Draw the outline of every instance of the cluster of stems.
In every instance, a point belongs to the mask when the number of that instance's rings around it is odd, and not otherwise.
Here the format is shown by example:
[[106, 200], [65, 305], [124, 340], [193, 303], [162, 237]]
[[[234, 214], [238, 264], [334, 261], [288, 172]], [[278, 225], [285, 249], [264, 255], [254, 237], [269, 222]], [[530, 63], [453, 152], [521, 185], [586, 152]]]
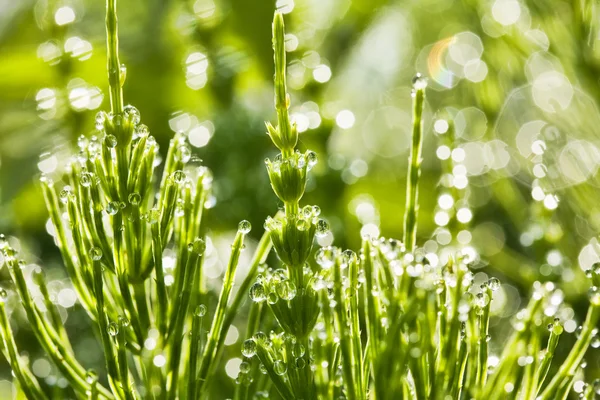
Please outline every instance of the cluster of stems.
[[[559, 318], [548, 317], [557, 311], [550, 303], [555, 285], [537, 283], [528, 306], [515, 316], [513, 332], [500, 356], [492, 358], [488, 349], [492, 294], [502, 286], [495, 277], [476, 286], [470, 268], [471, 256], [459, 252], [450, 254], [443, 248], [436, 255], [416, 246], [419, 184], [423, 131], [422, 118], [427, 81], [418, 74], [413, 81], [413, 121], [404, 224], [404, 242], [392, 239], [364, 237], [360, 254], [332, 247], [321, 248], [315, 255], [316, 266], [308, 261], [313, 239], [313, 206], [300, 209], [298, 202], [303, 192], [306, 177], [302, 155], [294, 151], [298, 137], [287, 113], [289, 102], [285, 86], [285, 53], [283, 47], [283, 18], [277, 13], [272, 27], [275, 56], [275, 101], [278, 117], [278, 127], [267, 126], [269, 135], [281, 153], [274, 162], [266, 161], [273, 190], [285, 205], [285, 213], [274, 219], [269, 218], [265, 225], [284, 268], [263, 270], [249, 292], [254, 303], [248, 333], [260, 325], [278, 326], [268, 334], [257, 332], [243, 344], [242, 353], [246, 358], [240, 370], [236, 398], [244, 399], [253, 393], [266, 396], [273, 389], [286, 399], [339, 398], [354, 400], [367, 399], [432, 399], [436, 400], [482, 398], [501, 399], [566, 398], [582, 359], [596, 331], [600, 311], [596, 289], [592, 289], [591, 305], [577, 341], [564, 364], [552, 378], [548, 375], [563, 327]], [[272, 310], [272, 318], [263, 314], [263, 303]], [[452, 140], [453, 127], [450, 123], [446, 140]], [[592, 386], [584, 395], [593, 396]], [[305, 324], [308, 314], [312, 323]], [[251, 364], [254, 357], [259, 365]]]
[[[0, 243], [4, 261], [10, 272], [14, 288], [37, 340], [56, 369], [69, 382], [63, 397], [99, 399], [195, 399], [207, 394], [223, 348], [224, 340], [257, 270], [271, 248], [267, 236], [261, 240], [251, 263], [249, 277], [242, 285], [243, 291], [232, 297], [232, 289], [239, 259], [250, 224], [242, 220], [233, 242], [222, 288], [214, 314], [205, 307], [207, 296], [202, 268], [206, 245], [203, 215], [212, 180], [210, 172], [193, 158], [185, 137], [179, 133], [171, 140], [160, 181], [156, 179], [155, 168], [160, 164], [157, 143], [140, 120], [140, 113], [132, 106], [124, 105], [122, 89], [125, 79], [125, 68], [119, 63], [116, 0], [107, 0], [106, 18], [110, 112], [99, 112], [96, 118], [97, 133], [91, 137], [81, 136], [78, 141], [79, 152], [73, 157], [64, 176], [56, 183], [47, 175], [40, 180], [53, 229], [53, 235], [80, 303], [92, 321], [106, 360], [106, 380], [91, 370], [86, 370], [76, 358], [54, 295], [49, 291], [42, 267], [28, 268], [5, 238]], [[37, 379], [18, 352], [9, 319], [13, 297], [3, 290], [0, 306], [0, 333], [2, 337], [2, 351], [10, 363], [20, 387], [29, 399], [49, 399], [47, 385]], [[33, 298], [38, 291], [43, 295], [43, 306]], [[213, 317], [204, 329], [203, 319], [209, 315]]]
[[[556, 317], [555, 285], [536, 283], [527, 307], [515, 315], [512, 332], [499, 355], [492, 357], [489, 348], [492, 299], [501, 284], [495, 277], [475, 285], [469, 258], [460, 253], [428, 252], [417, 246], [418, 185], [421, 161], [426, 80], [418, 75], [413, 82], [413, 116], [403, 240], [363, 237], [360, 253], [328, 246], [314, 252], [315, 237], [329, 232], [317, 206], [300, 206], [309, 170], [316, 164], [316, 153], [297, 151], [298, 133], [288, 111], [283, 15], [276, 13], [273, 24], [277, 126], [267, 125], [267, 133], [281, 154], [266, 163], [273, 190], [284, 206], [282, 211], [267, 219], [264, 233], [252, 258], [248, 272], [235, 296], [231, 292], [249, 223], [242, 220], [236, 233], [214, 313], [205, 306], [208, 295], [202, 269], [206, 244], [203, 214], [211, 183], [210, 171], [194, 162], [184, 136], [178, 133], [170, 142], [161, 179], [154, 182], [159, 148], [134, 107], [124, 105], [122, 88], [126, 74], [118, 59], [116, 0], [107, 0], [107, 44], [111, 110], [96, 117], [97, 136], [79, 138], [79, 151], [70, 164], [60, 192], [49, 176], [41, 179], [56, 242], [80, 302], [94, 324], [106, 361], [106, 378], [84, 368], [76, 359], [63, 319], [40, 268], [28, 268], [5, 238], [0, 238], [0, 250], [10, 272], [16, 297], [0, 289], [0, 346], [25, 397], [36, 400], [49, 398], [48, 389], [32, 372], [26, 359], [19, 354], [9, 317], [13, 297], [19, 299], [38, 342], [69, 386], [63, 397], [98, 399], [196, 399], [213, 397], [210, 384], [219, 363], [228, 330], [248, 294], [251, 300], [234, 399], [282, 398], [286, 400], [337, 399], [359, 400], [566, 399], [573, 387], [589, 345], [600, 344], [597, 327], [600, 320], [600, 265], [587, 272], [591, 281], [590, 306], [572, 349], [558, 368], [552, 364], [564, 327]], [[600, 384], [586, 386], [580, 397], [591, 400], [600, 388]], [[264, 264], [272, 247], [282, 264], [277, 268]], [[36, 285], [42, 301], [33, 297], [32, 285]], [[205, 335], [202, 320], [212, 316]]]

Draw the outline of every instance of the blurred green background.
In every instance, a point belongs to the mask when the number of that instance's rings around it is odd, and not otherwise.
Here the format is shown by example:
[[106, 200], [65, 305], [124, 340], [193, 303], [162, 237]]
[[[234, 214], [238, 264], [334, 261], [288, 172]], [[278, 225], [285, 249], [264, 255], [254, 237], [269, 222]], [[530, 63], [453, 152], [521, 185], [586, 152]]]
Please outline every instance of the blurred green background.
[[[505, 328], [500, 322], [514, 314], [536, 280], [557, 281], [569, 306], [561, 305], [559, 313], [572, 333], [586, 310], [587, 283], [583, 271], [600, 259], [597, 234], [600, 230], [600, 181], [596, 175], [600, 160], [599, 16], [596, 1], [522, 0], [252, 0], [120, 0], [119, 5], [121, 59], [127, 67], [125, 100], [139, 109], [143, 120], [164, 150], [175, 131], [185, 131], [197, 155], [215, 174], [214, 206], [209, 214], [214, 244], [222, 242], [242, 218], [252, 221], [254, 237], [259, 237], [265, 217], [274, 214], [279, 206], [270, 188], [263, 160], [275, 153], [265, 132], [264, 121], [273, 119], [271, 20], [276, 7], [286, 14], [289, 85], [293, 116], [301, 132], [299, 148], [317, 151], [321, 160], [313, 171], [303, 203], [320, 205], [334, 233], [324, 241], [357, 249], [361, 230], [389, 237], [401, 237], [410, 128], [410, 81], [417, 70], [429, 79], [420, 202], [419, 239], [433, 250], [448, 243], [447, 216], [462, 209], [463, 231], [452, 243], [474, 248], [481, 257], [477, 280], [491, 274], [502, 278], [504, 287], [496, 303], [498, 340], [491, 349], [500, 349]], [[37, 182], [40, 173], [60, 172], [80, 135], [93, 135], [95, 112], [108, 107], [103, 2], [87, 0], [0, 0], [0, 231], [6, 233], [32, 263], [43, 265], [55, 279], [55, 292], [73, 334], [81, 333], [75, 349], [84, 364], [102, 368], [102, 358], [82, 311], [75, 304], [55, 246], [46, 229], [48, 217]], [[14, 321], [22, 324], [18, 337], [48, 384], [61, 387], [60, 377], [43, 361], [20, 312], [14, 312]], [[451, 154], [441, 146], [442, 116], [455, 120], [457, 143]], [[449, 206], [438, 198], [450, 178], [462, 192], [460, 202]], [[600, 360], [597, 349], [588, 360], [589, 381], [599, 376]], [[7, 366], [1, 360], [0, 394], [11, 391]], [[451, 157], [459, 167], [449, 174], [442, 168], [442, 160]], [[7, 283], [7, 271], [0, 271], [1, 285]], [[240, 353], [233, 340], [230, 358]], [[217, 285], [221, 267], [215, 267], [213, 276]]]

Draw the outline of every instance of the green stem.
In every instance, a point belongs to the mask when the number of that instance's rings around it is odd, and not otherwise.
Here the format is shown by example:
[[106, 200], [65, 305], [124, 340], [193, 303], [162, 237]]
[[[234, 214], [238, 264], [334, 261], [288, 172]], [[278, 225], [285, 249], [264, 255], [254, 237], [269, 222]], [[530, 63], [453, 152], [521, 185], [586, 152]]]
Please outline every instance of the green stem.
[[108, 77], [110, 89], [110, 94], [111, 110], [114, 116], [122, 114], [123, 110], [123, 98], [122, 87], [121, 66], [119, 61], [118, 48], [118, 37], [117, 14], [116, 10], [117, 4], [117, 0], [107, 0], [106, 5], [107, 12], [106, 13], [107, 50], [107, 59]]
[[215, 361], [218, 350], [219, 337], [222, 333], [222, 329], [224, 321], [226, 308], [233, 285], [236, 269], [243, 246], [244, 238], [244, 234], [238, 231], [232, 245], [232, 249], [221, 292], [219, 298], [216, 311], [210, 331], [207, 343], [203, 355], [198, 376], [200, 383], [200, 392], [203, 393], [207, 383], [207, 379], [211, 366]]
[[406, 198], [406, 206], [404, 220], [404, 242], [408, 253], [414, 250], [416, 239], [418, 207], [418, 184], [420, 173], [423, 129], [422, 124], [422, 116], [425, 93], [425, 88], [421, 86], [422, 78], [418, 75], [415, 81], [412, 117], [412, 139], [411, 152], [409, 160], [409, 167]]
[[567, 358], [560, 368], [558, 372], [540, 396], [540, 400], [549, 400], [553, 398], [557, 390], [572, 381], [575, 373], [581, 362], [584, 356], [586, 351], [590, 344], [593, 336], [593, 333], [597, 326], [600, 318], [600, 302], [592, 302], [582, 329], [580, 336], [571, 350]]

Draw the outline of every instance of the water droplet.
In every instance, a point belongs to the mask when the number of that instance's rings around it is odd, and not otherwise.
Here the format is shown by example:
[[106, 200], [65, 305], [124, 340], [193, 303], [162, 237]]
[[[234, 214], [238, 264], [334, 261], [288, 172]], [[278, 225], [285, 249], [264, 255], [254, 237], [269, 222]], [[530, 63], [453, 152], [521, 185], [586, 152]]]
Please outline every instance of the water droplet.
[[129, 203], [135, 206], [139, 205], [141, 198], [140, 194], [136, 192], [132, 192], [128, 197], [128, 199]]
[[92, 247], [90, 250], [90, 257], [95, 261], [99, 261], [102, 257], [103, 253], [101, 249], [97, 247]]
[[104, 139], [104, 143], [110, 148], [114, 148], [116, 147], [118, 143], [117, 138], [113, 135], [106, 135]]
[[180, 161], [185, 164], [189, 161], [192, 155], [192, 153], [190, 147], [186, 145], [181, 145], [178, 149], [178, 154], [177, 156]]
[[257, 349], [257, 345], [255, 340], [251, 338], [252, 339], [249, 339], [245, 340], [242, 346], [242, 353], [245, 357], [249, 358], [253, 357], [256, 353]]
[[100, 111], [96, 114], [95, 119], [95, 126], [98, 131], [102, 131], [104, 128], [104, 124], [106, 120], [106, 116], [105, 112], [101, 111]]
[[490, 300], [488, 295], [485, 293], [478, 293], [476, 296], [476, 305], [481, 308], [482, 308], [486, 307], [489, 303]]
[[128, 105], [124, 107], [123, 112], [125, 117], [134, 125], [135, 125], [139, 124], [141, 119], [139, 111], [135, 107], [131, 105]]
[[310, 170], [316, 165], [318, 161], [318, 157], [316, 153], [313, 151], [309, 151], [306, 153], [307, 169]]
[[343, 260], [345, 264], [349, 264], [354, 260], [356, 259], [356, 253], [353, 251], [348, 249], [344, 251], [343, 250], [342, 257], [343, 255]]
[[203, 317], [206, 313], [207, 309], [205, 305], [203, 304], [201, 304], [197, 306], [194, 312], [194, 315], [198, 317]]
[[275, 373], [281, 376], [283, 375], [287, 372], [287, 368], [286, 364], [282, 361], [280, 360], [276, 360], [273, 366]]
[[119, 202], [115, 201], [111, 201], [113, 202], [109, 202], [106, 207], [105, 210], [109, 215], [115, 215], [120, 210], [120, 206]]
[[107, 330], [109, 335], [114, 337], [115, 336], [119, 333], [119, 327], [117, 323], [115, 322], [111, 322], [108, 326]]
[[80, 135], [77, 140], [77, 145], [79, 148], [82, 151], [86, 149], [89, 143], [89, 140], [84, 135]]
[[148, 127], [144, 124], [138, 124], [134, 129], [134, 134], [133, 138], [136, 139], [144, 137], [146, 137], [149, 135], [149, 131]]
[[305, 349], [303, 345], [299, 343], [296, 343], [292, 348], [292, 355], [295, 357], [300, 357], [304, 356], [305, 352]]
[[427, 79], [424, 77], [419, 73], [417, 73], [413, 78], [412, 82], [414, 90], [421, 90], [426, 88], [427, 84]]
[[322, 237], [326, 236], [329, 232], [329, 225], [326, 220], [320, 219], [319, 219], [317, 223], [316, 230], [316, 235], [320, 237]]
[[251, 230], [251, 223], [245, 219], [238, 224], [238, 231], [243, 234], [248, 234]]
[[278, 295], [274, 292], [270, 292], [267, 297], [267, 302], [272, 305], [276, 303], [279, 299]]
[[281, 281], [276, 287], [276, 291], [278, 296], [282, 299], [286, 301], [289, 301], [293, 299], [296, 295], [296, 287], [294, 283], [293, 282], [285, 281]]
[[499, 279], [495, 278], [490, 278], [492, 279], [488, 280], [487, 285], [492, 291], [496, 291], [501, 287]]
[[313, 207], [309, 205], [306, 206], [302, 208], [302, 214], [305, 218], [306, 219], [310, 219], [313, 215]]
[[310, 224], [306, 219], [300, 218], [296, 221], [296, 226], [297, 230], [302, 232], [308, 230], [309, 226], [310, 228]]
[[335, 259], [335, 252], [333, 247], [328, 246], [320, 249], [317, 253], [315, 257], [317, 263], [324, 269], [328, 269], [332, 267], [334, 263]]
[[306, 362], [303, 357], [299, 357], [295, 359], [295, 367], [298, 369], [302, 369], [306, 366]]
[[130, 323], [129, 319], [124, 316], [120, 316], [119, 319], [119, 325], [122, 327], [127, 327], [131, 324]]
[[66, 204], [71, 196], [73, 196], [73, 191], [71, 187], [67, 185], [67, 186], [64, 187], [59, 194], [59, 197], [60, 201], [64, 204]]
[[264, 287], [262, 284], [257, 282], [250, 289], [249, 294], [251, 299], [255, 302], [261, 302], [265, 300], [266, 300], [266, 295]]
[[590, 288], [588, 292], [588, 296], [590, 301], [593, 305], [600, 306], [600, 290], [595, 286], [594, 286]]
[[599, 348], [600, 348], [600, 337], [599, 335], [595, 335], [592, 339], [591, 343], [591, 347], [596, 349]]
[[244, 361], [244, 362], [241, 363], [239, 367], [240, 373], [245, 374], [249, 372], [250, 370], [250, 365], [249, 363]]
[[266, 343], [268, 340], [267, 336], [265, 333], [261, 332], [257, 332], [253, 337], [253, 338], [255, 341], [256, 342]]
[[125, 64], [121, 64], [119, 68], [119, 83], [121, 87], [123, 87], [126, 79], [127, 73], [127, 69]]
[[188, 244], [188, 250], [195, 253], [200, 255], [203, 254], [206, 249], [206, 244], [204, 240], [200, 238], [196, 238], [192, 243]]
[[98, 375], [95, 370], [91, 369], [89, 369], [86, 373], [86, 382], [91, 385], [93, 383], [98, 381]]
[[0, 301], [1, 303], [5, 303], [7, 301], [8, 297], [8, 293], [4, 288], [0, 288]]
[[90, 187], [93, 181], [93, 174], [92, 174], [88, 172], [83, 172], [80, 176], [80, 185], [84, 187]]
[[174, 182], [178, 184], [183, 184], [185, 181], [187, 177], [184, 171], [179, 170], [174, 172], [173, 173], [171, 176]]

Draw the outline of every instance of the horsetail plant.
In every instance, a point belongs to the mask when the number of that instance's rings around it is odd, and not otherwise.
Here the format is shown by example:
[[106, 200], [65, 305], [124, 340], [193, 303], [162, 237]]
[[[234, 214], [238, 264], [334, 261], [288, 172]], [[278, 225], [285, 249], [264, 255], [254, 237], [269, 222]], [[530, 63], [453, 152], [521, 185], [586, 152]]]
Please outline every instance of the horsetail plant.
[[[590, 297], [591, 305], [579, 338], [563, 366], [551, 380], [548, 373], [563, 327], [559, 319], [550, 319], [548, 343], [544, 347], [546, 319], [556, 314], [556, 305], [549, 300], [556, 297], [554, 283], [536, 284], [529, 306], [517, 314], [514, 323], [515, 330], [498, 361], [492, 362], [488, 346], [492, 297], [502, 284], [494, 277], [476, 286], [470, 268], [474, 260], [469, 252], [441, 249], [438, 255], [416, 246], [418, 195], [423, 133], [422, 115], [427, 81], [419, 75], [413, 81], [413, 123], [404, 224], [404, 242], [392, 239], [364, 237], [359, 257], [352, 251], [329, 247], [321, 248], [316, 255], [316, 264], [297, 268], [307, 262], [313, 238], [310, 225], [300, 216], [297, 202], [303, 191], [305, 179], [301, 154], [293, 152], [297, 136], [287, 114], [288, 101], [285, 86], [285, 62], [283, 20], [281, 14], [276, 14], [273, 25], [273, 41], [275, 56], [275, 103], [278, 113], [278, 127], [267, 126], [269, 135], [282, 154], [273, 162], [267, 160], [267, 167], [274, 191], [284, 204], [285, 214], [281, 219], [268, 219], [264, 226], [270, 231], [275, 250], [286, 269], [265, 270], [250, 291], [250, 296], [256, 303], [250, 326], [256, 325], [266, 301], [279, 327], [269, 334], [259, 332], [245, 342], [242, 351], [247, 358], [258, 357], [260, 370], [272, 383], [262, 378], [253, 383], [254, 368], [245, 360], [237, 381], [240, 385], [236, 398], [247, 398], [253, 392], [261, 394], [272, 385], [283, 399], [333, 398], [356, 399], [441, 399], [505, 398], [534, 399], [565, 398], [573, 383], [575, 373], [593, 335], [597, 335], [598, 313], [597, 269], [590, 273], [594, 281]], [[317, 323], [308, 325], [304, 323], [305, 314], [295, 312], [300, 307], [308, 308]], [[452, 140], [453, 125], [449, 121], [447, 140]], [[311, 207], [306, 207], [306, 217], [312, 217]], [[288, 294], [290, 285], [294, 294], [291, 298], [281, 295]], [[299, 297], [311, 294], [311, 301]], [[313, 286], [306, 286], [307, 277]]]
[[[404, 241], [364, 235], [359, 253], [328, 246], [314, 251], [315, 237], [329, 232], [317, 206], [300, 206], [309, 172], [318, 159], [313, 151], [297, 151], [298, 132], [288, 113], [290, 100], [286, 87], [286, 60], [283, 16], [276, 12], [273, 24], [277, 126], [267, 123], [267, 133], [281, 154], [265, 163], [273, 191], [283, 204], [283, 210], [265, 221], [265, 230], [238, 291], [232, 296], [236, 270], [250, 223], [240, 221], [214, 314], [207, 311], [203, 268], [206, 231], [203, 214], [212, 179], [208, 168], [197, 165], [183, 135], [177, 134], [170, 142], [161, 179], [155, 181], [159, 147], [140, 120], [139, 111], [124, 103], [122, 91], [126, 73], [118, 58], [116, 0], [107, 0], [107, 39], [111, 111], [97, 114], [97, 135], [78, 139], [80, 150], [70, 163], [62, 190], [46, 175], [41, 180], [56, 242], [81, 304], [94, 323], [105, 356], [108, 387], [94, 371], [88, 371], [77, 361], [60, 315], [50, 296], [41, 268], [28, 268], [3, 237], [0, 246], [17, 293], [37, 340], [79, 399], [188, 399], [213, 398], [210, 383], [222, 356], [226, 333], [248, 295], [251, 300], [235, 395], [235, 399], [378, 399], [452, 400], [473, 399], [566, 399], [579, 376], [587, 348], [600, 346], [597, 328], [600, 320], [600, 263], [586, 273], [591, 282], [589, 310], [574, 344], [561, 366], [553, 368], [560, 338], [565, 329], [559, 315], [562, 299], [555, 283], [535, 283], [528, 305], [514, 316], [512, 332], [498, 357], [489, 348], [493, 296], [502, 286], [497, 278], [477, 280], [472, 271], [473, 255], [454, 247], [433, 249], [417, 246], [418, 184], [421, 166], [426, 79], [418, 75], [414, 80], [412, 136], [404, 222]], [[37, 399], [50, 398], [18, 350], [9, 320], [10, 296], [3, 288], [0, 292], [0, 331], [3, 351], [26, 398]], [[600, 380], [579, 390], [580, 398], [591, 399], [600, 391]], [[32, 297], [28, 272], [39, 289], [44, 307]], [[282, 268], [264, 264], [272, 247]], [[203, 322], [212, 315], [207, 337], [203, 333]], [[165, 262], [166, 252], [174, 255], [169, 269]]]
[[[146, 126], [141, 123], [139, 112], [133, 106], [125, 105], [122, 92], [126, 69], [119, 63], [116, 0], [107, 0], [106, 18], [110, 112], [99, 112], [96, 118], [97, 134], [88, 139], [84, 135], [78, 139], [79, 152], [72, 159], [65, 177], [67, 184], [60, 188], [48, 175], [41, 178], [44, 196], [54, 230], [54, 237], [81, 304], [95, 324], [106, 361], [108, 387], [101, 385], [95, 372], [85, 370], [75, 357], [61, 319], [49, 296], [42, 269], [31, 272], [44, 297], [45, 311], [34, 301], [18, 256], [4, 238], [0, 246], [17, 292], [36, 337], [48, 356], [69, 384], [77, 398], [112, 399], [158, 398], [162, 399], [197, 398], [205, 393], [222, 347], [224, 337], [243, 298], [241, 294], [229, 305], [235, 272], [250, 224], [242, 220], [233, 243], [225, 280], [208, 339], [203, 341], [202, 320], [207, 312], [202, 267], [206, 245], [203, 214], [212, 179], [208, 169], [195, 163], [185, 137], [179, 133], [171, 140], [160, 182], [155, 182], [155, 169], [158, 164], [158, 145]], [[3, 350], [24, 393], [31, 399], [47, 398], [28, 366], [18, 354], [9, 323], [5, 301], [8, 294], [3, 291], [0, 319]], [[258, 247], [250, 269], [255, 270], [269, 251], [270, 245], [265, 235]], [[174, 268], [168, 270], [164, 264], [165, 250], [175, 255]]]

